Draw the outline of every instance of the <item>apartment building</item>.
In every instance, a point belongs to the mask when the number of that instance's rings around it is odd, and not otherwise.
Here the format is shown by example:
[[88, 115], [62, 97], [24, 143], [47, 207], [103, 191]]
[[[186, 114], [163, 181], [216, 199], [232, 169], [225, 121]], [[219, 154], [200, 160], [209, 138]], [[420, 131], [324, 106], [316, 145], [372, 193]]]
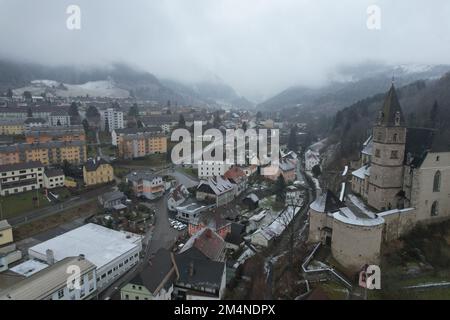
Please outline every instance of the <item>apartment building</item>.
[[118, 138], [118, 145], [119, 157], [123, 159], [132, 159], [142, 157], [153, 154], [162, 154], [167, 152], [167, 138], [164, 134], [147, 132], [133, 134], [121, 135]]
[[158, 134], [162, 134], [165, 132], [159, 127], [143, 127], [141, 128], [131, 128], [117, 129], [112, 131], [111, 134], [112, 141], [112, 145], [117, 146], [119, 145], [119, 137], [124, 136], [139, 134], [148, 133]]
[[56, 110], [58, 111], [53, 111], [48, 117], [48, 123], [52, 126], [70, 126], [71, 124], [70, 116], [67, 111], [60, 110]]
[[[97, 292], [96, 273], [96, 266], [82, 255], [75, 257], [67, 257], [27, 277], [19, 274], [10, 276], [11, 278], [15, 277], [18, 281], [7, 289], [0, 291], [0, 300], [84, 300], [93, 298]], [[75, 268], [81, 272], [79, 278], [74, 278], [73, 284], [68, 284], [68, 275], [67, 271], [71, 268]], [[79, 285], [78, 288], [75, 284]]]
[[27, 129], [25, 132], [26, 143], [32, 144], [33, 143], [44, 143], [54, 141], [68, 142], [73, 141], [86, 141], [86, 138], [83, 126], [77, 125], [75, 126], [69, 126], [61, 127], [53, 126], [35, 127]]
[[38, 143], [23, 143], [6, 146], [0, 146], [0, 165], [14, 164], [35, 161], [39, 161], [46, 166], [56, 164], [60, 164], [66, 161], [73, 164], [79, 164], [84, 162], [87, 157], [86, 146], [85, 141], [73, 141], [69, 142], [57, 141], [50, 141], [52, 142]]
[[123, 112], [114, 110], [113, 108], [108, 108], [108, 109], [100, 111], [101, 130], [106, 131], [112, 132], [113, 130], [122, 129], [124, 128], [124, 125]]
[[133, 191], [137, 197], [143, 197], [152, 200], [158, 198], [162, 196], [165, 190], [164, 182], [161, 176], [158, 176], [151, 173], [145, 172], [133, 172], [126, 176], [126, 182], [132, 184]]
[[113, 171], [113, 167], [105, 160], [101, 158], [96, 158], [94, 159], [89, 159], [83, 167], [83, 177], [85, 185], [89, 186], [106, 183], [113, 181], [114, 177]]
[[0, 195], [5, 196], [19, 193], [38, 189], [44, 187], [44, 167], [41, 162], [31, 162], [27, 163], [23, 163], [8, 165], [0, 165]]
[[64, 172], [60, 169], [46, 169], [44, 173], [44, 187], [48, 189], [52, 189], [62, 187], [64, 187], [65, 183], [65, 177]]
[[20, 120], [0, 120], [0, 135], [22, 135], [25, 129], [24, 122]]

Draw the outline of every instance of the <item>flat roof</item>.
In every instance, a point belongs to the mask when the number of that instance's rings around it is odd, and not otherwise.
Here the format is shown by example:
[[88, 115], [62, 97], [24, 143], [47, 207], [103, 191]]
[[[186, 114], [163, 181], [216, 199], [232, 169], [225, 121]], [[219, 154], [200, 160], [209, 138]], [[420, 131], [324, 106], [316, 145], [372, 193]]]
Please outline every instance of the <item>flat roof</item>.
[[12, 268], [10, 268], [10, 272], [11, 271], [24, 276], [28, 277], [48, 267], [49, 265], [45, 263], [35, 260], [28, 260]]
[[84, 254], [87, 259], [96, 265], [98, 269], [102, 268], [113, 260], [130, 251], [136, 248], [141, 240], [141, 236], [135, 234], [116, 231], [96, 224], [90, 223], [32, 247], [28, 250], [30, 255], [34, 252], [45, 257], [48, 249], [53, 251], [55, 260], [59, 261], [67, 257]]

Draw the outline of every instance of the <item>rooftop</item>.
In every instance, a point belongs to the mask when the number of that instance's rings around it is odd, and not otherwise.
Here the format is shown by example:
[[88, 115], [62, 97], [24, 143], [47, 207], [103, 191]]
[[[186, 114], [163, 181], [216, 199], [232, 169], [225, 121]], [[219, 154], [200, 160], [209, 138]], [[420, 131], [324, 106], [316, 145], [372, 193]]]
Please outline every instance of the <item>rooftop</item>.
[[137, 247], [141, 241], [141, 237], [135, 234], [120, 232], [98, 225], [90, 223], [39, 244], [29, 249], [29, 253], [35, 252], [42, 256], [46, 256], [46, 250], [49, 249], [53, 250], [55, 260], [59, 261], [67, 257], [84, 254], [86, 258], [96, 265], [98, 269], [127, 252]]
[[222, 258], [225, 248], [225, 243], [223, 239], [215, 232], [209, 228], [204, 228], [192, 236], [186, 243], [180, 251], [182, 253], [194, 247], [203, 253], [207, 257], [211, 260], [218, 261], [222, 260]]
[[31, 169], [38, 168], [42, 168], [45, 166], [39, 161], [35, 161], [33, 162], [21, 163], [6, 165], [1, 165], [0, 168], [0, 172], [6, 172], [13, 171]]

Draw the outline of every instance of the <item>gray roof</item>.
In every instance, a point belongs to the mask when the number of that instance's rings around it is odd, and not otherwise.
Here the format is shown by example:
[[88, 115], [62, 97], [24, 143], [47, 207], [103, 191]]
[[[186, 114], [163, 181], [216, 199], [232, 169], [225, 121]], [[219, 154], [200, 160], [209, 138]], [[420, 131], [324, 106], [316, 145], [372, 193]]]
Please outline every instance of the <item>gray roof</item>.
[[105, 193], [100, 196], [102, 200], [106, 202], [107, 201], [111, 201], [119, 199], [122, 199], [126, 197], [124, 193], [120, 191], [114, 191], [106, 193]]
[[51, 142], [39, 143], [35, 143], [31, 144], [23, 143], [16, 144], [14, 145], [0, 146], [0, 152], [14, 152], [27, 150], [47, 148], [48, 149], [55, 148], [59, 148], [69, 146], [77, 146], [77, 147], [86, 145], [84, 141], [72, 141], [68, 142], [58, 141], [49, 141]]
[[400, 125], [404, 125], [405, 122], [400, 104], [397, 95], [394, 85], [392, 85], [386, 97], [380, 113], [379, 120], [380, 125], [385, 126], [395, 126], [395, 118], [397, 113], [401, 114], [400, 115]]
[[97, 158], [95, 159], [88, 159], [86, 163], [85, 162], [85, 167], [87, 171], [96, 171], [99, 167], [100, 166], [105, 164], [109, 164], [107, 161], [102, 158]]
[[32, 161], [34, 162], [21, 163], [5, 165], [1, 165], [0, 168], [0, 172], [6, 172], [20, 170], [24, 170], [28, 169], [44, 167], [44, 165], [39, 161]]
[[46, 169], [45, 171], [45, 175], [48, 177], [55, 177], [64, 175], [64, 174], [63, 170], [59, 169]]
[[132, 284], [141, 285], [148, 289], [153, 295], [157, 294], [156, 290], [159, 288], [169, 286], [174, 283], [173, 282], [175, 279], [170, 275], [175, 274], [175, 269], [172, 258], [172, 253], [164, 248], [160, 248], [157, 252], [153, 258], [147, 263], [142, 271], [129, 282]]
[[161, 177], [159, 176], [149, 172], [140, 171], [136, 171], [127, 175], [126, 178], [130, 181], [136, 182], [142, 180], [148, 180], [150, 181], [156, 178]]
[[53, 293], [57, 290], [66, 286], [67, 284], [67, 268], [72, 265], [80, 267], [82, 274], [95, 269], [95, 265], [85, 259], [81, 259], [78, 257], [68, 257], [40, 271], [10, 287], [0, 292], [0, 300], [37, 300], [46, 299], [48, 295]]
[[0, 220], [0, 231], [5, 230], [11, 228], [11, 227], [7, 220]]
[[191, 248], [191, 249], [175, 256], [176, 265], [179, 273], [179, 277], [177, 283], [181, 284], [189, 284], [195, 287], [205, 287], [219, 290], [221, 285], [223, 275], [225, 266], [224, 262], [211, 261], [196, 248]]

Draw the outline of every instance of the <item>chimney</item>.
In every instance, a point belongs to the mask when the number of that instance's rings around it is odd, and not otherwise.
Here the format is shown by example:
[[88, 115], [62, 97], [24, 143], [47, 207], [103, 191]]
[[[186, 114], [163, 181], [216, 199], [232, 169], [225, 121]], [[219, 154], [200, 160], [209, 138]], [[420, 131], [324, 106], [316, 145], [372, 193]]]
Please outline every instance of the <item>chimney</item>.
[[85, 260], [85, 255], [84, 254], [80, 254], [78, 257], [78, 261], [82, 261]]
[[189, 275], [191, 278], [194, 274], [194, 263], [195, 262], [191, 261], [189, 267]]
[[54, 254], [53, 250], [49, 249], [47, 249], [46, 252], [46, 261], [48, 265], [53, 265], [55, 263]]

